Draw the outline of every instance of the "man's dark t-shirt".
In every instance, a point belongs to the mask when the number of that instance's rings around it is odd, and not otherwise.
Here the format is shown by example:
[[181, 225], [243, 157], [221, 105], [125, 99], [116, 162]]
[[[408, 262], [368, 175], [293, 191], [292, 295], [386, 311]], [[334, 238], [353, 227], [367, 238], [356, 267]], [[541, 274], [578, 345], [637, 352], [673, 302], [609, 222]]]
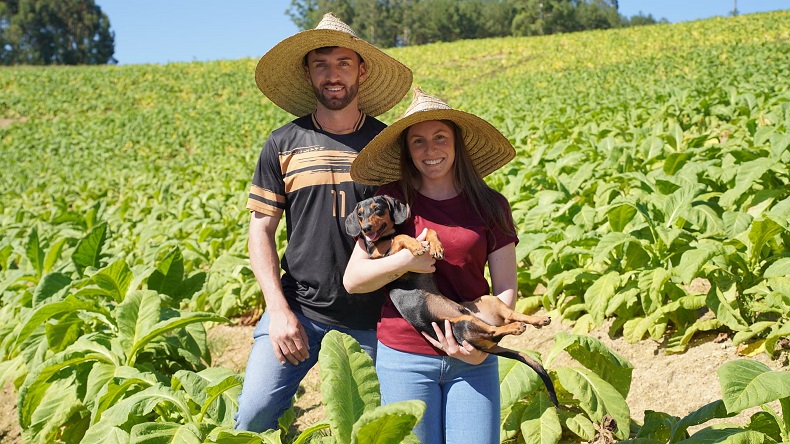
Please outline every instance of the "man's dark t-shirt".
[[358, 184], [350, 179], [350, 166], [356, 156], [369, 141], [386, 127], [383, 123], [369, 116], [362, 115], [354, 132], [340, 135], [323, 132], [311, 114], [297, 119], [272, 132], [261, 152], [253, 178], [247, 208], [273, 217], [286, 217], [288, 243], [280, 265], [284, 272], [281, 280], [284, 294], [291, 308], [311, 319], [331, 325], [357, 329], [375, 329], [385, 292], [348, 295], [343, 286], [342, 279], [345, 268], [355, 244], [354, 239], [345, 233], [345, 217], [353, 211], [357, 202], [372, 196], [377, 187]]

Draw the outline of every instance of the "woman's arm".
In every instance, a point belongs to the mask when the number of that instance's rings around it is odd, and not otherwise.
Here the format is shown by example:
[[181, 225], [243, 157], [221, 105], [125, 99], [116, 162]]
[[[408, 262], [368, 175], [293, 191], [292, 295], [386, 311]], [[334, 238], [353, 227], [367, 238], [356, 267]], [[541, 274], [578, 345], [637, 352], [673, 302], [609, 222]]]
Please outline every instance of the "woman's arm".
[[[393, 281], [407, 272], [430, 273], [435, 271], [435, 259], [426, 253], [420, 256], [414, 256], [409, 250], [404, 249], [392, 255], [377, 259], [371, 259], [365, 249], [364, 240], [360, 238], [357, 242], [345, 271], [343, 281], [345, 289], [350, 293], [365, 293], [374, 291]], [[425, 231], [416, 239], [424, 241]]]
[[515, 308], [518, 286], [515, 243], [511, 243], [492, 252], [488, 257], [488, 263], [492, 286], [492, 294], [496, 296], [511, 308]]

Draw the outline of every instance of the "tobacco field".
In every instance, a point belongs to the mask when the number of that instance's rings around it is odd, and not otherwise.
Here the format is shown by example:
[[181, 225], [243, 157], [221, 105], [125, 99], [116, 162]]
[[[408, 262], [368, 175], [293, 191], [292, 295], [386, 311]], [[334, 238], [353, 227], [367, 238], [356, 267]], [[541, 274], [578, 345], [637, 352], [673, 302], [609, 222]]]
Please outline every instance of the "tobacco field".
[[[501, 361], [503, 443], [591, 442], [608, 432], [610, 440], [644, 443], [708, 442], [755, 443], [790, 442], [790, 372], [773, 370], [749, 357], [761, 354], [779, 360], [790, 344], [790, 11], [682, 23], [539, 37], [473, 40], [387, 50], [414, 70], [416, 86], [496, 125], [516, 147], [517, 157], [486, 180], [509, 199], [519, 231], [519, 309], [526, 312], [542, 309], [573, 326], [573, 332], [558, 334], [549, 352], [540, 357], [557, 386], [562, 409], [552, 406], [538, 377], [523, 365]], [[328, 336], [319, 358], [326, 418], [296, 436], [286, 433], [293, 410], [282, 419], [283, 430], [256, 434], [232, 430], [243, 373], [212, 365], [205, 329], [260, 312], [261, 293], [249, 267], [246, 244], [249, 214], [244, 208], [255, 161], [268, 134], [293, 118], [266, 100], [254, 84], [255, 59], [226, 61], [99, 67], [3, 68], [0, 72], [0, 384], [12, 383], [24, 443], [289, 443], [294, 442], [381, 443], [416, 442], [410, 431], [425, 409], [417, 401], [381, 406], [373, 363], [348, 336]], [[609, 334], [632, 341], [663, 340], [666, 353], [683, 353], [698, 332], [722, 332], [742, 348], [743, 358], [720, 367], [715, 377], [723, 398], [683, 417], [652, 411], [637, 423], [626, 402], [634, 366], [587, 333], [609, 321]], [[712, 425], [690, 434], [689, 428], [763, 405], [747, 424]], [[402, 114], [411, 98], [379, 118], [388, 124]], [[576, 365], [553, 365], [558, 354], [569, 354]], [[705, 281], [706, 292], [695, 291], [694, 282]], [[283, 226], [277, 236], [284, 249]]]

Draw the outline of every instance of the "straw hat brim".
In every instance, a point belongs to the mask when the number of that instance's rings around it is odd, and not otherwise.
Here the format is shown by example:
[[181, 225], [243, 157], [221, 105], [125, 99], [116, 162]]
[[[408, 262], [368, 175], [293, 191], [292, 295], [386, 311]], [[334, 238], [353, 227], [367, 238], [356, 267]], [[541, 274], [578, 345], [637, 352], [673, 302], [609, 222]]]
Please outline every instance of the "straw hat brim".
[[378, 116], [395, 106], [406, 94], [412, 84], [412, 73], [410, 69], [374, 46], [348, 33], [329, 29], [313, 29], [300, 32], [278, 43], [261, 58], [257, 65], [255, 75], [256, 84], [263, 94], [279, 107], [298, 117], [312, 113], [316, 108], [317, 100], [305, 75], [303, 64], [304, 55], [313, 50], [321, 47], [334, 46], [348, 48], [360, 54], [366, 64], [367, 76], [360, 85], [358, 93], [358, 106], [363, 113], [373, 116]]
[[475, 169], [480, 177], [484, 177], [506, 164], [515, 157], [515, 150], [510, 142], [490, 123], [472, 114], [452, 109], [436, 109], [416, 112], [402, 118], [386, 128], [380, 133], [361, 151], [352, 164], [351, 177], [356, 182], [372, 185], [383, 185], [400, 179], [400, 137], [403, 131], [417, 123], [432, 120], [450, 120], [458, 125]]

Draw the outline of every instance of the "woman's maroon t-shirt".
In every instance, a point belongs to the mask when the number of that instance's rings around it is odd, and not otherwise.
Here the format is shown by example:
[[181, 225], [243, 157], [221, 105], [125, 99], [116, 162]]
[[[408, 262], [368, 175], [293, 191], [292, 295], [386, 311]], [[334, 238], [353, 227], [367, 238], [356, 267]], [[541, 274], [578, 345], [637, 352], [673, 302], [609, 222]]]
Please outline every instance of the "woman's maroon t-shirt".
[[[399, 233], [414, 236], [422, 232], [423, 228], [434, 228], [443, 244], [446, 258], [437, 261], [435, 275], [438, 286], [443, 295], [456, 301], [470, 301], [491, 292], [485, 276], [485, 267], [488, 255], [494, 251], [518, 240], [516, 236], [506, 234], [494, 227], [487, 228], [485, 223], [466, 200], [460, 196], [448, 200], [436, 201], [417, 193], [410, 207], [411, 217], [399, 227]], [[382, 309], [382, 317], [378, 324], [377, 333], [379, 341], [391, 348], [406, 352], [431, 355], [444, 355], [442, 351], [435, 348], [413, 327], [406, 321], [388, 298]], [[376, 194], [391, 196], [405, 202], [399, 184], [393, 183], [381, 187]], [[506, 207], [510, 216], [509, 204], [502, 196], [498, 201], [490, 204]]]

